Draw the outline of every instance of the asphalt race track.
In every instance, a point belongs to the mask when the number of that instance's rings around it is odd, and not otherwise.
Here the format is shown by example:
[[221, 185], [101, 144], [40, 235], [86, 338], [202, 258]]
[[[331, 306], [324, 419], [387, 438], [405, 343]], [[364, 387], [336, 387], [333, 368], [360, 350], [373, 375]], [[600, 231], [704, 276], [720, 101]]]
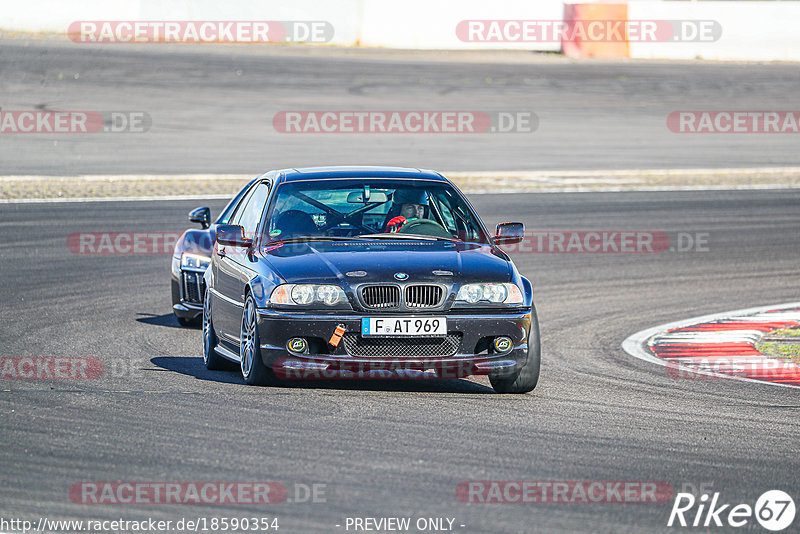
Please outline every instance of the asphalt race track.
[[[800, 496], [800, 390], [724, 380], [674, 380], [661, 367], [630, 357], [619, 346], [634, 331], [687, 317], [799, 300], [800, 190], [796, 190], [477, 195], [470, 198], [487, 225], [518, 219], [530, 230], [659, 231], [707, 238], [707, 249], [643, 254], [515, 253], [516, 265], [533, 280], [542, 333], [543, 367], [538, 389], [524, 396], [494, 394], [485, 380], [318, 382], [279, 388], [246, 387], [236, 372], [209, 372], [202, 365], [200, 329], [179, 327], [171, 314], [168, 254], [77, 255], [66, 246], [74, 232], [181, 232], [187, 227], [186, 212], [205, 203], [217, 214], [224, 202], [170, 201], [0, 204], [0, 357], [82, 356], [101, 359], [105, 373], [95, 380], [0, 380], [0, 511], [3, 517], [66, 519], [278, 517], [282, 532], [343, 532], [347, 517], [453, 517], [456, 532], [665, 531], [673, 499], [657, 504], [464, 504], [455, 492], [463, 481], [665, 481], [675, 489], [712, 487], [725, 503], [750, 503], [772, 488]], [[139, 134], [2, 136], [0, 174], [161, 173], [255, 173], [275, 167], [341, 163], [398, 164], [457, 170], [775, 166], [800, 164], [796, 136], [681, 136], [666, 130], [665, 115], [677, 109], [795, 109], [800, 71], [792, 64], [576, 62], [546, 56], [497, 62], [400, 52], [271, 50], [180, 46], [80, 47], [71, 43], [5, 40], [0, 46], [1, 109], [145, 110], [154, 119], [151, 131]], [[272, 116], [283, 109], [531, 109], [541, 118], [536, 133], [473, 136], [285, 135], [271, 129]], [[325, 498], [265, 506], [129, 504], [87, 506], [73, 502], [68, 491], [75, 483], [88, 482], [277, 481], [291, 489], [324, 483]]]
[[[543, 339], [543, 369], [540, 385], [531, 395], [494, 395], [485, 381], [310, 382], [306, 387], [247, 388], [236, 373], [206, 371], [202, 365], [199, 329], [181, 329], [171, 317], [167, 287], [169, 255], [77, 255], [66, 248], [68, 234], [85, 231], [182, 231], [191, 202], [151, 202], [5, 205], [2, 209], [2, 344], [4, 356], [92, 356], [102, 359], [106, 373], [97, 380], [28, 381], [3, 379], [0, 501], [7, 516], [85, 518], [276, 515], [284, 532], [337, 531], [347, 516], [399, 516], [454, 517], [463, 532], [648, 531], [664, 529], [672, 504], [463, 504], [456, 499], [456, 485], [465, 480], [568, 480], [667, 481], [675, 488], [711, 483], [730, 502], [752, 502], [765, 490], [776, 488], [795, 494], [800, 490], [798, 448], [800, 390], [722, 380], [674, 380], [660, 367], [631, 358], [619, 348], [623, 338], [648, 326], [722, 310], [789, 301], [800, 282], [797, 265], [800, 192], [752, 192], [496, 195], [473, 196], [474, 204], [489, 225], [506, 218], [523, 220], [530, 229], [653, 230], [709, 234], [708, 252], [644, 254], [516, 254], [519, 267], [534, 280]], [[184, 505], [80, 506], [69, 501], [68, 488], [78, 481], [234, 481], [277, 480], [285, 485], [327, 483], [327, 503], [285, 503], [267, 507]]]
[[[800, 70], [792, 63], [743, 64], [706, 62], [578, 61], [533, 53], [454, 53], [276, 48], [193, 45], [78, 45], [72, 42], [3, 40], [0, 44], [0, 106], [4, 110], [78, 110], [146, 112], [152, 120], [151, 130], [139, 134], [7, 135], [0, 144], [0, 170], [5, 174], [257, 173], [263, 170], [301, 165], [364, 164], [396, 165], [449, 170], [491, 170], [739, 167], [800, 165], [796, 135], [760, 134], [755, 136], [674, 134], [667, 129], [666, 116], [677, 110], [794, 110]], [[278, 112], [289, 110], [405, 110], [532, 111], [540, 118], [534, 133], [476, 134], [277, 134], [271, 121]]]

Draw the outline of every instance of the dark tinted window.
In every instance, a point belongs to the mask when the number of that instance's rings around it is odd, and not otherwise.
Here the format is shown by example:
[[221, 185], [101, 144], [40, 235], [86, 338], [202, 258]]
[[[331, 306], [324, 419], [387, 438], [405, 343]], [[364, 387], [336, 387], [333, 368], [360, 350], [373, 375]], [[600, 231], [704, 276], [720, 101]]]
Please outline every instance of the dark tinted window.
[[262, 182], [255, 187], [253, 193], [247, 201], [247, 203], [241, 211], [237, 224], [241, 225], [244, 229], [244, 235], [251, 238], [254, 236], [256, 231], [265, 207], [269, 191], [268, 185]]
[[254, 193], [257, 186], [252, 186], [244, 195], [238, 205], [234, 209], [232, 213], [229, 218], [228, 224], [233, 224], [238, 225], [250, 199]]
[[219, 217], [218, 216], [217, 224], [230, 224], [234, 210], [241, 204], [243, 203], [242, 199], [246, 192], [250, 191], [250, 183], [248, 186], [242, 188], [223, 210]]

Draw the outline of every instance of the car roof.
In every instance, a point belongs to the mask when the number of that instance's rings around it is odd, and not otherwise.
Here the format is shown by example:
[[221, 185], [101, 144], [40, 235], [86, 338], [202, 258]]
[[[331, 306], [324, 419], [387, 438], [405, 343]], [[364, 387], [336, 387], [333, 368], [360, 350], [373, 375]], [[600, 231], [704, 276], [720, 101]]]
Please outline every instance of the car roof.
[[290, 182], [310, 180], [354, 178], [383, 178], [429, 180], [444, 182], [450, 182], [444, 176], [435, 171], [412, 168], [376, 166], [333, 166], [331, 167], [317, 167], [285, 169], [277, 172], [280, 177], [278, 182]]

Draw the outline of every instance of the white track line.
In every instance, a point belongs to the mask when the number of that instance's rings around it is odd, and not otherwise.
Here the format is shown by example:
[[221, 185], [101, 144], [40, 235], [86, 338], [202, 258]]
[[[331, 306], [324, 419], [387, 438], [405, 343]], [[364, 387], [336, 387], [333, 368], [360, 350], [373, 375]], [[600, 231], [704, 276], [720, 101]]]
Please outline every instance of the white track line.
[[[630, 355], [642, 360], [665, 367], [667, 364], [666, 360], [656, 357], [645, 348], [647, 341], [654, 336], [672, 329], [727, 318], [738, 315], [745, 315], [765, 312], [772, 309], [800, 307], [800, 301], [782, 304], [776, 304], [708, 315], [686, 319], [649, 328], [633, 334], [623, 341], [622, 348]], [[793, 388], [800, 388], [800, 386], [758, 380], [735, 376], [724, 375], [724, 378], [777, 386]], [[694, 373], [710, 376], [723, 376], [709, 371], [693, 370]]]

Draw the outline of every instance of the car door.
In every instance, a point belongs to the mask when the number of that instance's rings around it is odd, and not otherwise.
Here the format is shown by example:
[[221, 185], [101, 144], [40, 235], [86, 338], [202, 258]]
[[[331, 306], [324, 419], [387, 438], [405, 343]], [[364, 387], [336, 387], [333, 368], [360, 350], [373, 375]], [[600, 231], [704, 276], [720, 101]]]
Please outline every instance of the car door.
[[[244, 288], [254, 273], [249, 267], [252, 250], [244, 247], [221, 246], [217, 244], [215, 281], [216, 299], [214, 313], [215, 325], [221, 341], [238, 351], [242, 311], [244, 303]], [[242, 226], [246, 237], [257, 240], [256, 232], [264, 211], [271, 183], [265, 181], [257, 184], [232, 217], [230, 223]]]
[[[214, 258], [211, 263], [213, 286], [210, 291], [211, 305], [213, 312], [215, 329], [220, 340], [223, 341], [227, 340], [227, 346], [234, 342], [226, 337], [230, 335], [230, 327], [231, 317], [241, 310], [236, 301], [231, 301], [229, 294], [231, 290], [225, 288], [229, 283], [227, 274], [231, 269], [225, 260], [232, 247], [225, 247], [216, 242], [213, 253]], [[254, 183], [249, 187], [223, 224], [238, 224], [238, 220], [255, 191], [257, 184]]]

